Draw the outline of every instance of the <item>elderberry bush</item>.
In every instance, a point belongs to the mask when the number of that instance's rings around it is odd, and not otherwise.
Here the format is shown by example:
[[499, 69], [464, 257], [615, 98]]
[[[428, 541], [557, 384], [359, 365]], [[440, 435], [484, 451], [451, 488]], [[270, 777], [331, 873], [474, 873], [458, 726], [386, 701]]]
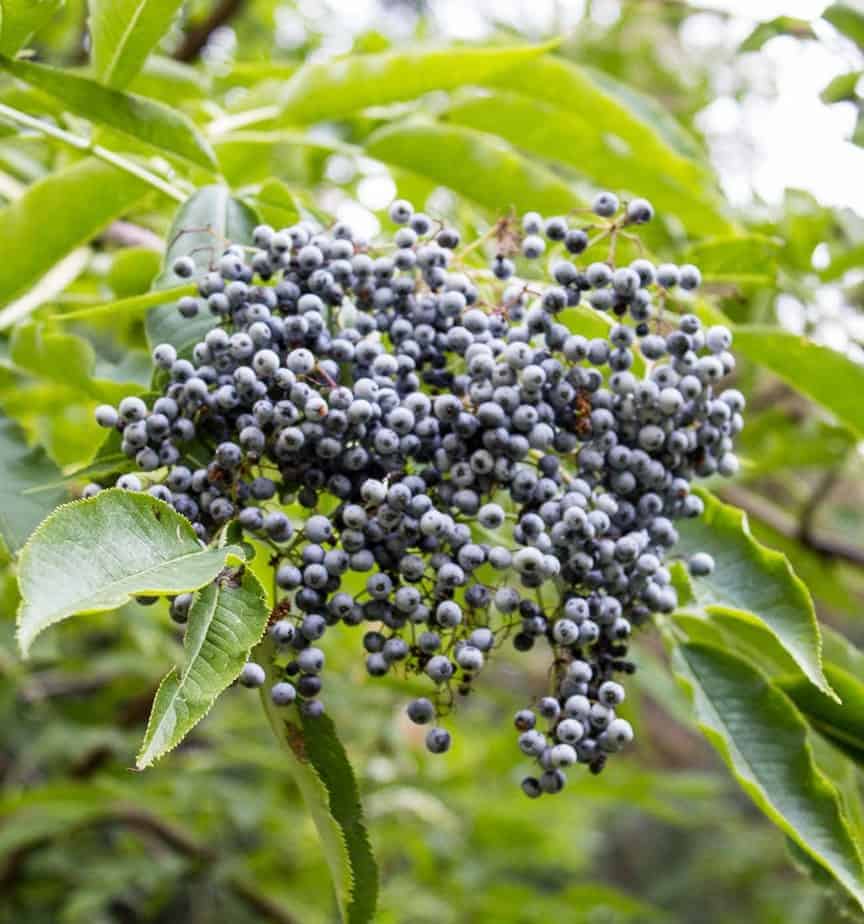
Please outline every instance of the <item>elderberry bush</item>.
[[[676, 519], [701, 515], [703, 503], [690, 489], [695, 478], [735, 474], [734, 436], [742, 429], [743, 396], [722, 383], [734, 368], [730, 332], [687, 313], [688, 293], [701, 283], [696, 266], [611, 261], [617, 242], [654, 217], [650, 202], [601, 193], [590, 216], [503, 218], [483, 239], [463, 245], [459, 233], [397, 200], [389, 210], [397, 229], [391, 242], [367, 247], [341, 222], [326, 231], [306, 221], [284, 230], [257, 227], [253, 247], [229, 246], [198, 281], [198, 296], [180, 299], [177, 310], [188, 319], [206, 311], [218, 321], [186, 359], [165, 343], [152, 353], [165, 385], [151, 405], [136, 396], [96, 410], [98, 423], [122, 433], [122, 448], [141, 471], [119, 477], [117, 487], [149, 493], [173, 505], [208, 542], [231, 522], [271, 549], [279, 595], [272, 627], [277, 680], [269, 692], [274, 704], [321, 715], [326, 659], [319, 642], [336, 623], [360, 628], [366, 669], [373, 678], [399, 671], [426, 676], [430, 693], [407, 704], [407, 718], [427, 729], [426, 745], [434, 754], [448, 751], [451, 736], [440, 724], [457, 697], [470, 694], [487, 660], [507, 641], [520, 653], [543, 643], [549, 651], [549, 689], [515, 718], [519, 747], [538, 767], [521, 785], [528, 796], [559, 792], [575, 763], [597, 772], [634, 738], [632, 726], [616, 713], [626, 696], [622, 680], [636, 669], [627, 654], [632, 630], [677, 605], [667, 561], [677, 540]], [[566, 325], [580, 304], [609, 318], [605, 336], [588, 339]], [[266, 684], [264, 668], [250, 662], [239, 679], [248, 688]], [[171, 603], [174, 620], [186, 621], [191, 597], [183, 594]], [[688, 560], [694, 574], [713, 569], [711, 557], [699, 552]], [[195, 261], [183, 256], [173, 267], [182, 278], [195, 275]], [[293, 522], [283, 509], [294, 503], [310, 514]]]

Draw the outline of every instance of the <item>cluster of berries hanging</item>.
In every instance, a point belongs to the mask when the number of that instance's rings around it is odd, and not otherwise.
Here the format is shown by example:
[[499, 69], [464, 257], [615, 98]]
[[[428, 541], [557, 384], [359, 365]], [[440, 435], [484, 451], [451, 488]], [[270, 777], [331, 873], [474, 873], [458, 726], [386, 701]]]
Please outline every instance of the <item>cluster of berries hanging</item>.
[[[634, 737], [630, 723], [615, 714], [626, 695], [620, 680], [635, 669], [627, 654], [632, 629], [678, 603], [664, 560], [677, 540], [675, 519], [700, 516], [703, 504], [691, 490], [693, 478], [736, 472], [733, 439], [742, 427], [743, 396], [720, 385], [734, 367], [729, 330], [703, 327], [693, 313], [672, 313], [701, 282], [698, 268], [637, 260], [615, 268], [614, 243], [654, 216], [648, 201], [634, 198], [623, 209], [614, 195], [603, 192], [593, 202], [594, 217], [502, 219], [486, 237], [462, 247], [459, 233], [397, 200], [389, 210], [397, 229], [391, 243], [366, 247], [344, 223], [325, 230], [305, 221], [281, 231], [257, 227], [253, 247], [229, 246], [198, 282], [199, 296], [180, 299], [178, 310], [187, 319], [208, 311], [217, 322], [185, 359], [166, 343], [154, 349], [154, 361], [164, 373], [164, 393], [150, 405], [135, 396], [96, 411], [101, 425], [122, 431], [122, 448], [143, 473], [120, 476], [119, 487], [149, 492], [173, 505], [207, 541], [231, 521], [272, 548], [281, 617], [271, 626], [279, 678], [270, 693], [277, 706], [297, 703], [308, 717], [322, 713], [322, 636], [336, 623], [363, 627], [366, 669], [375, 678], [397, 670], [428, 676], [431, 693], [406, 707], [411, 721], [429, 727], [426, 745], [435, 754], [449, 749], [451, 736], [439, 723], [457, 696], [469, 693], [489, 656], [507, 639], [518, 652], [546, 643], [551, 664], [548, 694], [515, 716], [519, 747], [540, 766], [521, 786], [530, 797], [563, 789], [566, 768], [581, 762], [595, 772]], [[249, 662], [240, 679], [249, 687], [265, 683], [263, 667]], [[588, 319], [603, 336], [584, 337], [585, 312], [568, 311], [583, 304], [596, 310]], [[612, 243], [608, 262], [583, 258], [602, 240]], [[183, 623], [191, 600], [187, 594], [172, 601], [172, 616]], [[192, 257], [182, 257], [173, 270], [187, 279], [197, 272]], [[689, 567], [702, 574], [714, 567], [709, 555], [696, 554]], [[294, 524], [283, 507], [298, 503], [312, 513]], [[551, 281], [531, 266], [548, 258]], [[492, 251], [487, 266], [477, 265], [483, 247]]]

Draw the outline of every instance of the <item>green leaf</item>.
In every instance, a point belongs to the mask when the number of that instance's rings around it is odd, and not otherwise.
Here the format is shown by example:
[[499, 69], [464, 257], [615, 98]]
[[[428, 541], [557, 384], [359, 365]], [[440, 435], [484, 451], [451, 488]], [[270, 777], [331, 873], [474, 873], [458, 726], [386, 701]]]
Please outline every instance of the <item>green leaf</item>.
[[147, 494], [111, 489], [92, 498], [60, 506], [32, 535], [20, 553], [19, 582], [22, 600], [18, 616], [18, 641], [25, 657], [35, 638], [47, 628], [71, 616], [115, 609], [136, 595], [170, 595], [197, 589], [215, 579], [229, 554], [240, 556], [239, 548], [203, 549], [190, 523], [168, 505]]
[[[67, 254], [97, 234], [112, 221], [135, 206], [151, 189], [149, 185], [126, 172], [97, 160], [88, 158], [53, 173], [29, 187], [21, 197], [0, 209], [0, 250], [5, 253], [15, 253], [15, 259], [2, 261], [0, 265], [0, 303], [4, 303], [29, 288]], [[56, 216], [62, 208], [62, 220], [51, 220], [50, 216]]]
[[88, 22], [92, 45], [92, 61], [96, 75], [101, 82], [116, 88], [123, 88], [141, 71], [147, 56], [170, 27], [182, 4], [182, 0], [89, 0], [90, 13]]
[[[163, 271], [154, 284], [156, 290], [174, 289], [184, 284], [184, 280], [173, 273], [172, 266], [177, 257], [188, 255], [195, 261], [199, 277], [207, 272], [229, 243], [250, 244], [257, 217], [249, 206], [232, 197], [229, 188], [215, 185], [201, 188], [178, 210], [169, 233]], [[173, 302], [152, 309], [147, 316], [146, 327], [148, 342], [151, 347], [164, 342], [172, 343], [179, 351], [190, 349], [218, 322], [204, 307], [194, 319], [182, 318]]]
[[9, 551], [16, 552], [39, 523], [59, 504], [66, 498], [66, 491], [60, 483], [62, 476], [60, 471], [40, 447], [30, 448], [19, 426], [0, 414], [0, 469], [3, 473], [0, 479], [0, 535]]
[[64, 4], [64, 0], [1, 0], [0, 7], [2, 14], [2, 28], [0, 28], [0, 54], [11, 55], [16, 53], [29, 41], [31, 37], [50, 21], [55, 14]]
[[817, 38], [812, 26], [808, 20], [790, 16], [779, 16], [769, 21], [760, 23], [742, 43], [739, 47], [740, 52], [751, 52], [760, 50], [769, 40], [779, 36], [786, 35], [801, 39], [813, 39]]
[[840, 32], [860, 47], [864, 49], [864, 13], [850, 4], [840, 2], [830, 5], [822, 14], [822, 18], [828, 21]]
[[743, 234], [745, 235], [717, 237], [702, 241], [688, 248], [681, 257], [681, 262], [692, 262], [699, 266], [706, 282], [734, 282], [743, 278], [759, 280], [761, 285], [771, 285], [775, 282], [777, 257], [783, 243], [780, 239], [758, 234]]
[[179, 671], [175, 668], [164, 678], [157, 692], [144, 738], [136, 763], [139, 769], [145, 768], [176, 747], [196, 724], [206, 715], [221, 692], [236, 679], [248, 659], [251, 648], [259, 642], [267, 624], [269, 613], [263, 588], [252, 572], [242, 566], [226, 569], [211, 583], [198, 592], [190, 610], [184, 641], [185, 664]]
[[299, 69], [285, 85], [281, 101], [282, 121], [289, 124], [316, 122], [354, 115], [363, 108], [411, 99], [434, 90], [445, 90], [471, 84], [482, 84], [491, 75], [525, 61], [533, 61], [549, 49], [547, 45], [508, 47], [463, 47], [428, 50], [411, 50], [351, 56], [334, 60], [312, 62]]
[[[288, 769], [300, 790], [307, 808], [316, 826], [333, 880], [342, 919], [345, 924], [366, 924], [374, 920], [378, 889], [378, 869], [371, 848], [353, 770], [331, 719], [326, 715], [311, 719], [302, 715], [296, 707], [275, 707], [269, 695], [270, 686], [277, 679], [273, 667], [268, 670], [268, 679], [261, 691], [261, 700], [275, 735], [289, 756]], [[260, 664], [272, 665], [273, 643], [266, 638], [255, 657]]]
[[641, 151], [620, 150], [608, 143], [604, 127], [592, 124], [576, 110], [565, 110], [522, 94], [502, 91], [489, 95], [477, 96], [455, 103], [444, 113], [448, 121], [496, 135], [539, 158], [564, 164], [598, 183], [615, 189], [648, 194], [657, 207], [676, 216], [695, 234], [711, 234], [728, 227], [728, 220], [719, 212], [718, 201], [702, 186], [683, 185], [670, 176], [662, 160], [653, 162], [644, 157]]
[[692, 579], [695, 598], [707, 613], [735, 615], [737, 610], [750, 615], [765, 625], [794, 660], [805, 677], [826, 695], [831, 696], [832, 691], [822, 671], [820, 634], [811, 598], [806, 586], [794, 573], [785, 556], [761, 545], [752, 537], [745, 513], [737, 508], [724, 504], [706, 492], [699, 491], [706, 507], [703, 516], [679, 523], [680, 546], [689, 552], [704, 551], [713, 556], [716, 567], [711, 575]]
[[830, 104], [845, 101], [855, 102], [858, 98], [856, 88], [864, 71], [858, 70], [838, 75], [829, 82], [820, 95], [823, 102]]
[[811, 724], [827, 738], [859, 764], [864, 766], [864, 684], [858, 677], [839, 666], [826, 662], [824, 666], [826, 676], [840, 699], [839, 703], [819, 694], [811, 685], [797, 678], [780, 678], [777, 683], [795, 703]]
[[117, 299], [126, 299], [146, 293], [160, 270], [162, 260], [160, 252], [150, 248], [133, 246], [124, 248], [115, 252], [106, 279], [109, 286]]
[[[143, 317], [147, 310], [164, 304], [167, 298], [175, 301], [185, 295], [195, 294], [198, 288], [193, 284], [186, 284], [163, 290], [156, 290], [105, 304], [93, 306], [54, 316], [54, 321], [75, 321], [101, 318], [124, 317], [128, 318]], [[169, 306], [176, 312], [176, 305]]]
[[842, 463], [854, 446], [857, 438], [845, 427], [839, 426], [815, 415], [803, 421], [780, 408], [774, 407], [754, 415], [748, 415], [747, 426], [738, 443], [738, 452], [745, 457], [744, 476], [750, 479], [790, 468], [833, 467]]
[[175, 105], [186, 100], [198, 100], [207, 97], [211, 91], [211, 81], [206, 73], [195, 67], [158, 54], [152, 54], [146, 60], [141, 71], [129, 85], [129, 89], [143, 96], [158, 99], [164, 102]]
[[122, 451], [122, 436], [117, 429], [110, 431], [100, 445], [91, 462], [85, 466], [76, 468], [66, 477], [71, 481], [84, 482], [92, 480], [114, 479], [121, 474], [137, 470], [137, 464]]
[[860, 400], [864, 390], [864, 366], [853, 361], [841, 353], [803, 337], [771, 326], [749, 325], [737, 325], [734, 331], [734, 350], [755, 363], [765, 366], [795, 389], [820, 404], [835, 415], [838, 420], [852, 428], [860, 437], [864, 435], [864, 403]]
[[550, 214], [560, 214], [585, 204], [570, 186], [549, 170], [517, 152], [495, 136], [460, 127], [418, 120], [411, 120], [379, 129], [366, 139], [365, 145], [368, 155], [386, 163], [412, 171], [448, 187], [468, 199], [499, 213], [513, 207], [519, 211], [534, 209]]
[[[610, 328], [615, 325], [615, 321], [609, 313], [604, 313], [584, 303], [577, 306], [566, 308], [557, 316], [557, 320], [565, 326], [573, 333], [592, 339], [598, 338], [608, 339]], [[641, 376], [645, 370], [645, 361], [641, 353], [634, 351], [632, 370], [637, 376]]]
[[648, 126], [666, 143], [684, 157], [709, 167], [708, 153], [692, 134], [672, 115], [671, 111], [656, 98], [616, 79], [606, 72], [590, 66], [583, 66], [582, 70], [596, 84], [611, 96], [617, 99]]
[[213, 169], [216, 165], [215, 156], [209, 144], [198, 132], [194, 124], [184, 115], [175, 109], [150, 99], [103, 86], [89, 78], [42, 65], [0, 57], [0, 68], [33, 87], [56, 98], [70, 111], [89, 120], [106, 126], [167, 153], [179, 156], [206, 169]]
[[617, 96], [598, 85], [590, 74], [573, 63], [562, 58], [547, 55], [541, 58], [493, 75], [487, 80], [490, 85], [525, 94], [551, 105], [588, 123], [595, 132], [604, 132], [615, 146], [641, 159], [657, 173], [664, 164], [667, 177], [685, 187], [697, 188], [702, 185], [709, 189], [717, 184], [705, 166], [678, 152], [664, 137], [663, 132], [645, 121]]
[[283, 228], [294, 224], [302, 218], [300, 206], [296, 197], [288, 185], [277, 179], [271, 178], [264, 182], [254, 199], [254, 204], [262, 219], [276, 228]]
[[700, 728], [725, 761], [738, 782], [756, 804], [796, 844], [839, 881], [864, 909], [864, 866], [855, 840], [851, 833], [838, 792], [816, 766], [806, 726], [792, 702], [746, 661], [707, 644], [682, 644], [674, 650], [674, 666], [691, 693]]
[[41, 323], [29, 322], [15, 328], [10, 344], [10, 358], [19, 369], [27, 372], [37, 379], [51, 381], [66, 388], [74, 389], [91, 402], [103, 402], [117, 403], [128, 394], [141, 392], [142, 387], [133, 381], [124, 382], [95, 377], [96, 356], [90, 342], [76, 335], [53, 331]]

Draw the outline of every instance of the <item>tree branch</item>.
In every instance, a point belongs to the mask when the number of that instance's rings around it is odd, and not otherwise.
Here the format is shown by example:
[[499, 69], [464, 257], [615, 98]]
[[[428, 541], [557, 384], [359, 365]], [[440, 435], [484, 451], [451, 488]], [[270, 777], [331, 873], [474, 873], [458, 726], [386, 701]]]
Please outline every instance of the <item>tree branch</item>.
[[816, 518], [822, 505], [829, 497], [842, 473], [842, 462], [836, 466], [821, 474], [819, 479], [810, 497], [801, 509], [799, 522], [798, 537], [801, 542], [806, 545], [812, 539]]
[[141, 247], [160, 252], [164, 251], [164, 243], [160, 237], [148, 229], [127, 221], [118, 220], [111, 223], [102, 234], [102, 238], [108, 242], [123, 247]]
[[221, 0], [206, 19], [197, 24], [191, 24], [187, 29], [181, 43], [174, 53], [174, 58], [179, 61], [189, 63], [196, 59], [207, 43], [213, 32], [230, 21], [245, 6], [245, 0]]
[[762, 497], [737, 486], [726, 486], [720, 492], [723, 499], [741, 508], [786, 537], [800, 542], [803, 546], [821, 556], [836, 559], [864, 569], [864, 548], [844, 541], [816, 533], [811, 529], [802, 535], [798, 521]]

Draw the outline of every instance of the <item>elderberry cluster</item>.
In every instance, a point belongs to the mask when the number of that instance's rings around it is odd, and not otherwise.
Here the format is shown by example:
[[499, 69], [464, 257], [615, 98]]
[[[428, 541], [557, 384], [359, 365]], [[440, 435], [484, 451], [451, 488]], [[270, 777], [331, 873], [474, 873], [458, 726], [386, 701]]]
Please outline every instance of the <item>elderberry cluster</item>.
[[[509, 639], [517, 651], [529, 651], [542, 639], [550, 649], [550, 689], [535, 705], [515, 715], [520, 749], [540, 766], [521, 786], [530, 797], [561, 790], [567, 768], [581, 762], [595, 772], [634, 737], [632, 727], [615, 713], [626, 696], [620, 680], [636, 668], [626, 655], [632, 629], [678, 604], [666, 560], [678, 537], [674, 520], [701, 515], [703, 503], [690, 489], [694, 478], [737, 471], [732, 439], [742, 429], [743, 396], [720, 385], [735, 366], [728, 329], [704, 326], [686, 309], [687, 293], [701, 284], [698, 268], [638, 260], [615, 267], [615, 247], [639, 245], [631, 230], [654, 217], [650, 203], [601, 193], [590, 216], [503, 218], [484, 237], [464, 247], [458, 232], [396, 200], [389, 216], [398, 227], [391, 243], [369, 247], [340, 222], [327, 231], [305, 220], [285, 230], [257, 227], [253, 247], [229, 246], [201, 273], [190, 255], [175, 261], [174, 272], [197, 280], [199, 294], [179, 300], [182, 317], [210, 314], [215, 324], [186, 358], [164, 343], [152, 353], [165, 387], [152, 405], [135, 396], [96, 410], [98, 423], [121, 432], [123, 450], [142, 472], [117, 478], [119, 488], [149, 491], [187, 517], [205, 542], [232, 522], [271, 550], [279, 596], [270, 631], [276, 649], [272, 702], [319, 716], [325, 655], [317, 643], [335, 623], [362, 627], [366, 669], [374, 677], [398, 671], [427, 676], [431, 693], [408, 704], [407, 716], [428, 729], [426, 745], [435, 754], [449, 750], [450, 734], [439, 724], [457, 696], [469, 694], [492, 651]], [[240, 679], [252, 688], [266, 683], [264, 668], [250, 661]], [[174, 619], [186, 620], [191, 598], [184, 594], [171, 602]], [[689, 560], [693, 573], [707, 574], [714, 564], [703, 552]], [[311, 512], [292, 521], [284, 507], [295, 504]], [[608, 245], [609, 259], [576, 258]]]

